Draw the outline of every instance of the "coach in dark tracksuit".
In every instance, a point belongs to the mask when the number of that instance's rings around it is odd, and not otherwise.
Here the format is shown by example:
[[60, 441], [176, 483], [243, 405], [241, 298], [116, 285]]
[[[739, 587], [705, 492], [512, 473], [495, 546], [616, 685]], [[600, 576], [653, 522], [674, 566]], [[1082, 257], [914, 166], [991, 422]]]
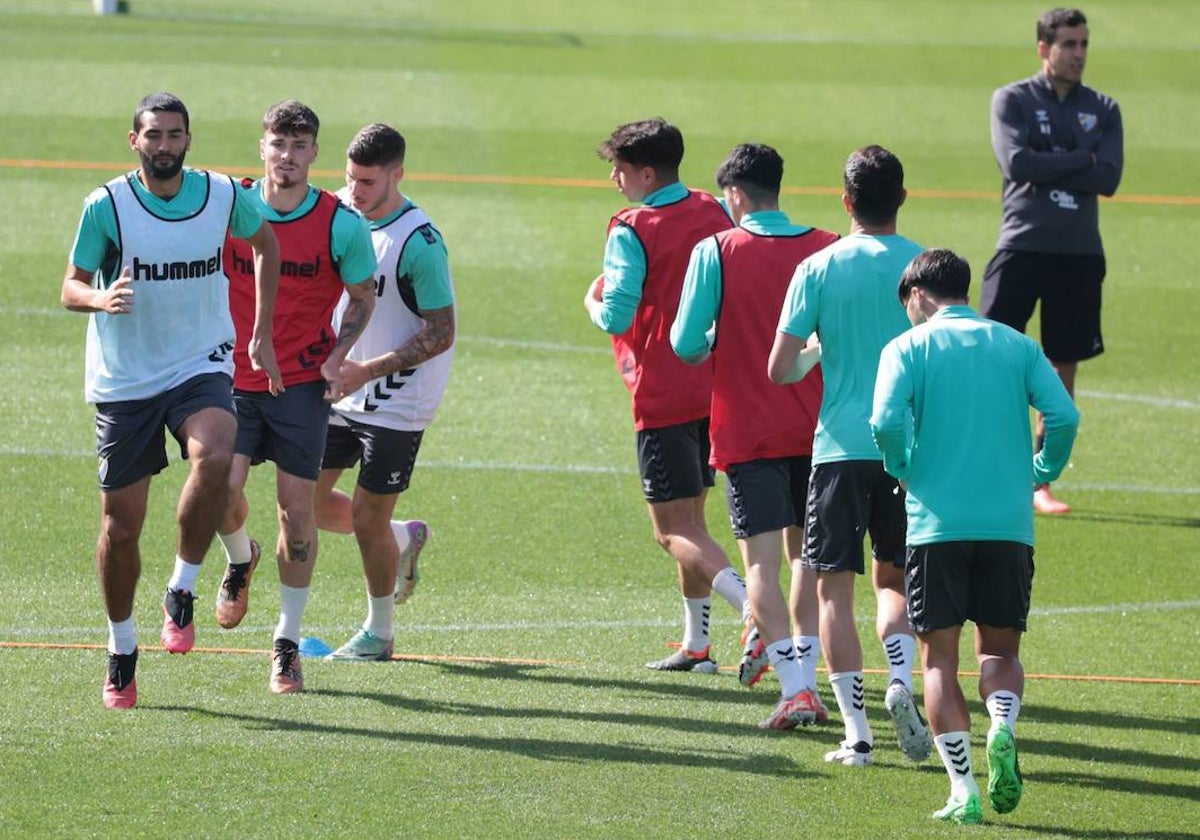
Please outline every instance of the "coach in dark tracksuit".
[[[1044, 14], [1037, 22], [1037, 49], [1042, 62], [1042, 73], [996, 90], [991, 103], [991, 141], [1003, 178], [1003, 220], [996, 253], [985, 270], [980, 309], [985, 316], [1024, 331], [1037, 301], [1041, 300], [1041, 337], [1044, 350], [1072, 397], [1078, 362], [1103, 353], [1100, 321], [1102, 284], [1105, 274], [1105, 258], [1098, 225], [1098, 195], [1112, 196], [1117, 190], [1123, 169], [1123, 134], [1120, 112], [1115, 100], [1081, 84], [1090, 36], [1084, 14], [1077, 9], [1056, 9]], [[1034, 491], [1034, 508], [1041, 513], [1066, 514], [1070, 508], [1050, 494], [1049, 485], [1041, 485]], [[1044, 430], [1039, 416], [1037, 447], [1041, 446]]]

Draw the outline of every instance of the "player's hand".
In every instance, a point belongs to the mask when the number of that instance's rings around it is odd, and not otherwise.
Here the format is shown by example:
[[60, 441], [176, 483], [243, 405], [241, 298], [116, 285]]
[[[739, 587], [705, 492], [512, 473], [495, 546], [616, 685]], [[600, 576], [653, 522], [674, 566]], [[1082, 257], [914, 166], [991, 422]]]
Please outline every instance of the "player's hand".
[[109, 287], [99, 292], [95, 302], [96, 310], [110, 314], [126, 314], [132, 311], [134, 300], [134, 292], [130, 267], [126, 266], [117, 280], [112, 283]]
[[267, 374], [269, 390], [272, 396], [277, 396], [283, 393], [285, 389], [283, 383], [281, 373], [276, 358], [272, 342], [252, 337], [248, 345], [248, 355], [253, 370], [260, 370]]
[[604, 277], [602, 273], [591, 282], [585, 295], [584, 303], [586, 309], [590, 302], [603, 303]]
[[361, 388], [374, 377], [371, 375], [369, 367], [353, 360], [348, 359], [343, 361], [340, 368], [341, 382], [344, 395], [353, 393]]
[[333, 403], [341, 399], [346, 393], [343, 382], [341, 371], [343, 360], [330, 357], [321, 365], [321, 373], [326, 383], [326, 388], [324, 396], [325, 401]]

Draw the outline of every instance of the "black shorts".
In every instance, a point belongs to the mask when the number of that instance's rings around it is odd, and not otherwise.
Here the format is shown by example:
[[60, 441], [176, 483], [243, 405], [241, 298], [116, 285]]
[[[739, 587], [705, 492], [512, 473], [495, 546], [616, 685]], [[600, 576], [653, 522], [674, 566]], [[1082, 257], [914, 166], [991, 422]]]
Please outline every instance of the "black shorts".
[[233, 413], [232, 382], [226, 374], [210, 373], [196, 376], [163, 393], [147, 399], [96, 404], [95, 424], [99, 465], [98, 475], [100, 489], [106, 492], [115, 491], [161, 471], [168, 465], [164, 428], [169, 429], [179, 444], [182, 458], [187, 458], [186, 442], [180, 436], [179, 430], [187, 418], [205, 408], [216, 407]]
[[326, 383], [321, 380], [289, 386], [281, 395], [273, 396], [268, 392], [233, 391], [238, 418], [238, 429], [235, 453], [250, 456], [252, 465], [271, 460], [284, 472], [304, 479], [315, 480], [319, 477], [330, 408], [324, 398]]
[[1055, 254], [1002, 250], [995, 254], [986, 267], [980, 302], [980, 312], [986, 317], [1024, 332], [1039, 298], [1041, 302], [1040, 328], [1042, 345], [1048, 358], [1058, 362], [1078, 362], [1097, 356], [1104, 350], [1101, 332], [1101, 293], [1106, 270], [1106, 259], [1100, 255]]
[[906, 529], [905, 496], [897, 481], [884, 470], [882, 461], [852, 460], [818, 464], [813, 467], [807, 500], [805, 546], [803, 565], [821, 572], [853, 571], [860, 574], [864, 573], [863, 535], [870, 534], [873, 558], [879, 562], [904, 567]]
[[797, 456], [789, 458], [764, 459], [730, 465], [727, 470], [727, 504], [734, 537], [744, 539], [763, 533], [781, 530], [804, 522], [811, 464], [810, 456]]
[[1002, 628], [1013, 627], [1023, 632], [1026, 628], [1034, 571], [1033, 550], [1031, 546], [1015, 541], [951, 541], [908, 547], [905, 578], [907, 609], [911, 625], [918, 634], [961, 625], [970, 619], [974, 624]]
[[381, 495], [400, 494], [408, 488], [424, 431], [400, 431], [359, 422], [335, 414], [336, 420], [328, 426], [322, 469], [349, 469], [362, 459], [357, 484], [369, 492]]
[[637, 434], [638, 459], [644, 497], [648, 503], [661, 503], [677, 499], [698, 497], [708, 488], [714, 485], [714, 472], [708, 462], [710, 454], [709, 421], [704, 419], [662, 428], [640, 430]]

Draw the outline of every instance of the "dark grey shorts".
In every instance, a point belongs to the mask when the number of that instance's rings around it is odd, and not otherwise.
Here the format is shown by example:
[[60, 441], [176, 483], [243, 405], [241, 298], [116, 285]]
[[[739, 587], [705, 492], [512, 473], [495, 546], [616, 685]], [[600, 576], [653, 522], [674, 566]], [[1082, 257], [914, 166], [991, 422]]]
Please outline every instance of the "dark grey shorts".
[[874, 560], [904, 567], [906, 528], [905, 495], [894, 478], [884, 471], [882, 461], [852, 460], [814, 465], [809, 485], [803, 566], [823, 572], [853, 571], [860, 574], [865, 572], [863, 536], [870, 535]]
[[919, 634], [961, 625], [969, 620], [978, 625], [1026, 630], [1034, 572], [1033, 551], [1031, 546], [1015, 541], [950, 541], [908, 547], [905, 577], [905, 584], [908, 615], [914, 631]]
[[273, 396], [268, 392], [233, 391], [238, 419], [236, 453], [249, 456], [253, 465], [270, 459], [282, 471], [305, 479], [316, 480], [320, 472], [330, 408], [324, 397], [326, 383], [322, 380], [287, 387], [281, 395]]
[[709, 463], [710, 452], [709, 421], [705, 419], [656, 429], [643, 429], [637, 433], [638, 459], [644, 497], [650, 504], [700, 496], [706, 489], [714, 485], [714, 472]]
[[361, 460], [357, 484], [370, 492], [381, 495], [399, 494], [408, 488], [423, 436], [423, 431], [401, 431], [362, 423], [342, 417], [339, 423], [328, 426], [322, 469], [349, 469]]
[[796, 456], [791, 458], [763, 459], [730, 465], [727, 471], [727, 503], [734, 538], [742, 539], [803, 524], [811, 469], [811, 458], [807, 456]]
[[145, 400], [133, 400], [96, 404], [95, 423], [99, 469], [99, 486], [102, 491], [114, 491], [162, 471], [168, 464], [164, 428], [169, 429], [179, 444], [182, 457], [187, 458], [186, 442], [179, 437], [179, 430], [187, 418], [205, 408], [216, 407], [233, 413], [232, 382], [226, 374], [212, 373], [196, 376], [161, 394]]

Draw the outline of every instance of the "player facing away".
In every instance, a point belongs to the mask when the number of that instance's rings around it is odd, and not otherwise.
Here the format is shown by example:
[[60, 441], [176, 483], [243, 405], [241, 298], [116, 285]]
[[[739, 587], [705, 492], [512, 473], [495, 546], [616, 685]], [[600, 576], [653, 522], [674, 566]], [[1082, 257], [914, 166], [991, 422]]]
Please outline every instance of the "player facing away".
[[[430, 533], [423, 520], [399, 521], [392, 519], [399, 495], [408, 488], [424, 431], [434, 419], [449, 377], [455, 347], [455, 301], [446, 248], [441, 235], [427, 215], [400, 191], [406, 151], [405, 138], [392, 126], [374, 123], [358, 131], [347, 149], [346, 185], [337, 195], [368, 219], [378, 265], [375, 309], [366, 328], [343, 362], [341, 374], [345, 396], [334, 404], [316, 496], [317, 523], [320, 528], [357, 537], [367, 588], [367, 617], [357, 634], [327, 657], [336, 660], [390, 660], [394, 646], [394, 607], [408, 599], [417, 581], [417, 559]], [[342, 472], [362, 460], [352, 498], [335, 487]], [[345, 294], [335, 314], [335, 324], [343, 316], [350, 297]]]
[[709, 417], [712, 382], [712, 364], [687, 365], [674, 354], [669, 339], [692, 246], [702, 239], [732, 226], [721, 204], [705, 192], [689, 190], [678, 178], [685, 147], [680, 129], [658, 118], [621, 125], [599, 146], [598, 155], [612, 164], [611, 180], [634, 206], [618, 212], [609, 222], [602, 274], [591, 283], [582, 301], [593, 324], [611, 335], [617, 366], [631, 397], [643, 493], [658, 544], [676, 561], [684, 605], [685, 625], [681, 648], [675, 655], [646, 664], [650, 669], [715, 673], [718, 666], [710, 655], [709, 622], [712, 590], [729, 602], [745, 622], [750, 616], [744, 583], [707, 529], [704, 509], [707, 490], [714, 482], [709, 460]]
[[[329, 403], [345, 396], [340, 370], [348, 350], [362, 332], [374, 306], [375, 257], [366, 221], [331, 194], [308, 184], [309, 168], [317, 157], [319, 122], [315, 112], [291, 99], [269, 107], [264, 117], [260, 152], [264, 165], [264, 178], [241, 186], [272, 226], [280, 244], [281, 270], [274, 334], [283, 384], [278, 388], [247, 364], [242, 349], [255, 299], [248, 277], [251, 256], [231, 243], [227, 248], [226, 261], [231, 283], [230, 304], [236, 328], [234, 396], [238, 420], [237, 442], [230, 474], [231, 495], [218, 533], [228, 560], [215, 607], [220, 626], [236, 627], [246, 613], [250, 580], [261, 553], [244, 528], [250, 510], [244, 491], [251, 465], [270, 460], [276, 464], [277, 511], [280, 530], [275, 551], [279, 574], [281, 609], [274, 636], [270, 689], [278, 694], [302, 691], [303, 680], [298, 649], [301, 623], [318, 550], [314, 499], [325, 443]], [[350, 298], [338, 328], [333, 328], [333, 312], [344, 292]]]
[[[1028, 491], [1036, 483], [1053, 482], [1068, 461], [1080, 417], [1064, 385], [1037, 344], [1014, 329], [979, 316], [967, 304], [971, 270], [966, 262], [948, 250], [930, 250], [917, 257], [904, 272], [897, 290], [914, 328], [891, 341], [883, 350], [874, 393], [871, 428], [888, 472], [906, 485], [908, 613], [921, 644], [926, 709], [951, 786], [947, 804], [932, 816], [957, 823], [981, 823], [980, 792], [972, 772], [968, 710], [958, 678], [960, 634], [965, 620], [975, 622], [980, 695], [992, 720], [987, 740], [989, 802], [998, 814], [1016, 809], [1023, 789], [1014, 734], [1025, 682], [1018, 649], [1026, 625], [1032, 587], [1034, 526]], [[1031, 460], [1030, 406], [1044, 415], [1045, 437]]]
[[[1023, 331], [1040, 299], [1041, 344], [1068, 391], [1073, 395], [1078, 363], [1103, 353], [1101, 298], [1106, 262], [1099, 226], [1098, 197], [1115, 195], [1123, 171], [1123, 128], [1120, 110], [1114, 99], [1081, 84], [1090, 41], [1086, 17], [1079, 9], [1056, 8], [1040, 16], [1036, 29], [1041, 73], [998, 89], [992, 97], [990, 127], [993, 150], [1003, 177], [1003, 216], [996, 252], [985, 270], [980, 304], [983, 315]], [[1070, 506], [1053, 496], [1047, 483], [1033, 491], [1033, 508], [1043, 514], [1069, 514]], [[1040, 448], [1044, 428], [1040, 418], [1036, 447]]]
[[850, 234], [799, 265], [786, 295], [769, 360], [769, 378], [780, 384], [798, 381], [808, 369], [803, 354], [813, 333], [819, 335], [824, 390], [813, 447], [813, 468], [808, 488], [805, 566], [817, 571], [821, 643], [846, 732], [841, 747], [826, 754], [826, 761], [861, 767], [873, 762], [873, 734], [865, 712], [862, 650], [854, 618], [853, 599], [856, 576], [864, 572], [863, 536], [870, 535], [872, 550], [872, 581], [876, 596], [876, 629], [889, 662], [889, 683], [884, 700], [904, 755], [915, 762], [925, 759], [933, 747], [911, 691], [916, 643], [904, 609], [904, 498], [895, 480], [886, 474], [868, 424], [880, 349], [910, 325], [894, 294], [898, 277], [921, 247], [896, 232], [897, 214], [906, 196], [902, 163], [889, 150], [870, 145], [852, 153], [845, 164], [843, 205], [850, 217]]
[[280, 379], [269, 334], [280, 266], [275, 236], [256, 208], [239, 193], [230, 177], [183, 166], [191, 139], [189, 114], [182, 100], [167, 92], [144, 96], [135, 109], [128, 143], [140, 160], [139, 168], [108, 182], [87, 196], [61, 290], [61, 304], [69, 310], [89, 313], [84, 397], [95, 406], [101, 517], [95, 561], [109, 625], [107, 674], [101, 694], [108, 708], [131, 708], [136, 704], [138, 647], [132, 610], [141, 567], [139, 540], [147, 511], [150, 478], [167, 466], [164, 426], [177, 441], [190, 469], [177, 506], [178, 550], [164, 603], [163, 645], [172, 653], [186, 653], [192, 643], [180, 644], [172, 608], [179, 599], [189, 604], [202, 561], [224, 510], [236, 428], [231, 393], [233, 326], [229, 316], [228, 283], [221, 259], [227, 235], [246, 240], [254, 268], [248, 279], [260, 301], [247, 323], [247, 363], [273, 383]]
[[[828, 717], [816, 689], [816, 662], [819, 650], [816, 572], [801, 568], [806, 500], [814, 432], [821, 399], [821, 374], [814, 369], [793, 386], [777, 387], [766, 376], [770, 341], [792, 275], [798, 263], [838, 239], [837, 233], [793, 224], [778, 205], [784, 162], [776, 150], [760, 143], [737, 145], [715, 173], [735, 227], [705, 238], [693, 248], [671, 337], [673, 349], [687, 363], [700, 364], [711, 358], [714, 370], [710, 428], [712, 466], [726, 473], [728, 514], [745, 565], [748, 596], [758, 634], [757, 650], [748, 650], [738, 676], [743, 684], [754, 685], [769, 666], [775, 668], [782, 696], [762, 728], [789, 729]], [[786, 555], [792, 569], [791, 610], [780, 586], [781, 560]]]

